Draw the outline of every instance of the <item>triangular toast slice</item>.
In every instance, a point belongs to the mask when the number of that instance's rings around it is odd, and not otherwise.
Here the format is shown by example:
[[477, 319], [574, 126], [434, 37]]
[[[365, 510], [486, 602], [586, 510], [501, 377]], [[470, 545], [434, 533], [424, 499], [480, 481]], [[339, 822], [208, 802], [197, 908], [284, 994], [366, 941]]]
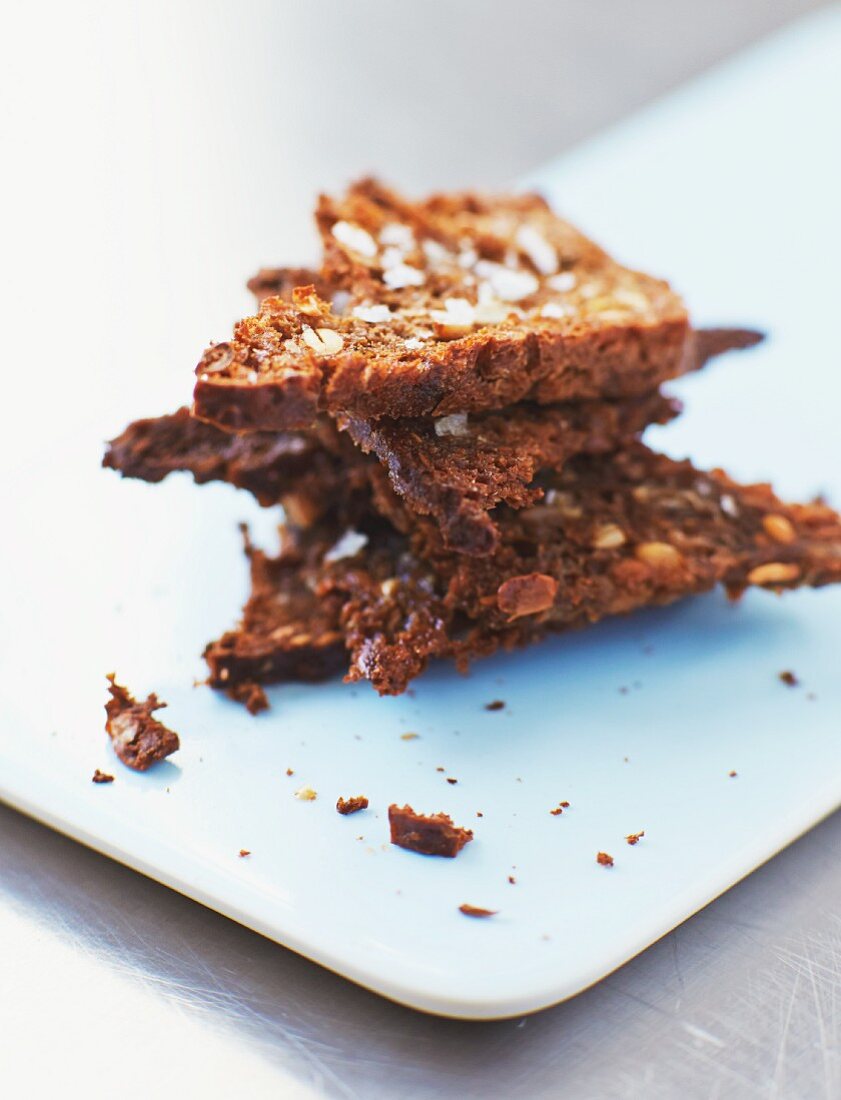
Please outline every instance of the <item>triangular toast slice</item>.
[[[352, 531], [343, 531], [334, 525], [294, 535], [308, 545], [294, 581], [284, 572], [289, 587], [312, 593], [329, 612], [330, 632], [340, 629], [349, 664], [349, 680], [368, 679], [381, 694], [399, 694], [433, 657], [450, 657], [462, 666], [472, 658], [537, 640], [550, 632], [581, 627], [613, 615], [672, 602], [722, 584], [734, 598], [750, 585], [778, 592], [805, 585], [818, 586], [841, 581], [841, 518], [823, 503], [785, 505], [766, 484], [741, 486], [719, 471], [703, 472], [634, 443], [610, 458], [581, 456], [547, 479], [545, 497], [539, 505], [518, 511], [500, 509], [501, 543], [492, 555], [478, 559], [445, 551], [434, 523], [410, 518], [402, 535], [372, 511]], [[271, 681], [290, 677], [287, 653], [292, 643], [284, 610], [274, 618], [271, 586], [261, 558], [260, 569], [241, 627], [207, 649], [212, 685], [229, 688], [239, 679]]]
[[501, 408], [528, 398], [541, 404], [574, 399], [639, 396], [689, 368], [689, 321], [683, 302], [666, 283], [621, 266], [534, 195], [481, 196], [465, 192], [411, 204], [373, 181], [362, 181], [336, 202], [323, 197], [316, 216], [325, 242], [324, 281], [350, 293], [350, 306], [339, 314], [311, 288], [297, 288], [290, 301], [266, 297], [257, 316], [240, 322], [230, 342], [209, 348], [196, 369], [195, 412], [200, 417], [232, 429], [269, 430], [309, 426], [319, 410], [369, 417], [437, 416]]
[[194, 418], [186, 408], [167, 416], [132, 422], [109, 446], [102, 463], [126, 476], [156, 482], [174, 471], [189, 471], [199, 484], [219, 480], [250, 491], [262, 505], [284, 504], [293, 522], [308, 524], [331, 509], [347, 517], [353, 501], [370, 476], [372, 461], [363, 452], [373, 452], [387, 471], [392, 487], [411, 511], [432, 516], [441, 527], [447, 547], [463, 553], [489, 554], [498, 542], [498, 531], [490, 511], [501, 502], [516, 508], [536, 502], [544, 492], [533, 480], [544, 469], [557, 470], [576, 453], [608, 453], [641, 433], [651, 423], [666, 423], [680, 411], [677, 402], [656, 393], [622, 402], [595, 401], [547, 406], [518, 405], [504, 412], [396, 421], [347, 420], [347, 433], [340, 433], [331, 419], [321, 417], [311, 429], [281, 432], [229, 433]]

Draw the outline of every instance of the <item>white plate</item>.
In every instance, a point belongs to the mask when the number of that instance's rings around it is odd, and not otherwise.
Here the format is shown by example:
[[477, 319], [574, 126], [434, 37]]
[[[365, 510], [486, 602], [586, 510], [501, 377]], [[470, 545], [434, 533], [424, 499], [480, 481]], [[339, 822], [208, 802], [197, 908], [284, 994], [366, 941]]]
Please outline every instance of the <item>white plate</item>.
[[[452, 1016], [487, 1018], [527, 1012], [569, 997], [626, 961], [831, 811], [841, 800], [841, 677], [837, 674], [841, 591], [805, 592], [779, 599], [754, 592], [735, 610], [717, 595], [549, 642], [531, 651], [478, 664], [468, 680], [439, 667], [418, 682], [415, 696], [381, 701], [366, 686], [286, 686], [271, 691], [272, 711], [256, 719], [206, 689], [191, 687], [203, 644], [234, 621], [246, 587], [235, 521], [246, 517], [266, 533], [271, 518], [225, 486], [198, 489], [182, 478], [151, 488], [99, 471], [100, 440], [120, 428], [125, 409], [115, 398], [61, 437], [60, 410], [47, 410], [38, 445], [4, 484], [2, 663], [0, 667], [0, 791], [13, 805], [370, 988], [412, 1006]], [[685, 419], [656, 436], [660, 444], [751, 478], [772, 473], [785, 491], [805, 495], [826, 488], [840, 500], [835, 256], [825, 239], [838, 214], [828, 139], [834, 124], [832, 60], [840, 21], [829, 17], [766, 46], [538, 175], [559, 205], [628, 260], [673, 275], [703, 321], [743, 321], [769, 326], [775, 339], [752, 357], [732, 358], [680, 387], [691, 408]], [[182, 752], [149, 774], [136, 776], [114, 760], [103, 731], [104, 673], [112, 669], [137, 693], [155, 690], [171, 704], [164, 717], [182, 736]], [[451, 814], [477, 837], [454, 862], [420, 857], [387, 845], [386, 806], [393, 801]], [[367, 793], [372, 809], [345, 819], [332, 808], [337, 795]], [[457, 912], [462, 902], [500, 910], [491, 921], [471, 921]], [[64, 350], [81, 371], [97, 350], [70, 346]], [[790, 690], [776, 679], [784, 667], [797, 671], [803, 686]], [[292, 792], [304, 783], [318, 790], [317, 802], [298, 802]], [[95, 766], [117, 774], [109, 787], [89, 782]], [[599, 849], [616, 856], [613, 870], [596, 866]], [[646, 839], [631, 849], [622, 837], [642, 828]], [[562, 817], [548, 814], [561, 798], [573, 804]], [[489, 714], [483, 704], [504, 698], [506, 709]]]

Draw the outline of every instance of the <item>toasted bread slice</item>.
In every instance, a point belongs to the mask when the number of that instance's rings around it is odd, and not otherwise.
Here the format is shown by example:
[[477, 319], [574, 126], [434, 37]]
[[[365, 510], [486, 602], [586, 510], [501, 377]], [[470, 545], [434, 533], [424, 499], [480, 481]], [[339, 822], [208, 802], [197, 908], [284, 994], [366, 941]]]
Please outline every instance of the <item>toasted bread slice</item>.
[[533, 195], [483, 197], [467, 193], [409, 203], [372, 181], [362, 181], [337, 202], [322, 198], [316, 217], [325, 242], [324, 280], [352, 295], [349, 310], [339, 315], [311, 289], [298, 288], [290, 302], [267, 297], [258, 315], [238, 324], [232, 342], [209, 348], [196, 369], [195, 414], [227, 428], [259, 430], [309, 426], [318, 410], [372, 417], [435, 416], [500, 408], [525, 399], [546, 403], [573, 399], [639, 396], [687, 369], [688, 314], [680, 298], [664, 282], [622, 267]]
[[110, 443], [102, 464], [126, 476], [154, 482], [180, 470], [191, 472], [198, 484], [219, 480], [250, 491], [262, 505], [284, 504], [292, 521], [306, 526], [332, 509], [338, 520], [350, 521], [352, 507], [371, 476], [371, 461], [362, 452], [373, 452], [387, 470], [392, 486], [412, 511], [433, 516], [441, 526], [447, 546], [463, 553], [487, 554], [495, 547], [499, 534], [489, 511], [501, 502], [518, 509], [541, 498], [543, 490], [532, 483], [539, 470], [557, 469], [579, 452], [606, 453], [639, 434], [652, 422], [666, 423], [680, 410], [676, 402], [657, 393], [624, 402], [589, 402], [552, 406], [517, 405], [505, 412], [402, 421], [348, 420], [346, 434], [339, 432], [331, 419], [321, 417], [312, 430], [231, 434], [191, 417], [187, 408], [163, 417], [136, 421]]
[[[739, 486], [719, 470], [706, 473], [633, 443], [612, 458], [580, 456], [548, 479], [542, 504], [518, 511], [502, 509], [500, 546], [490, 557], [473, 558], [445, 551], [435, 524], [411, 517], [401, 535], [374, 514], [362, 520], [360, 531], [308, 533], [310, 552], [287, 564], [298, 576], [287, 584], [295, 591], [314, 593], [329, 615], [329, 633], [339, 630], [350, 661], [348, 680], [368, 679], [381, 694], [399, 694], [433, 657], [450, 657], [463, 667], [469, 659], [537, 640], [550, 632], [580, 627], [612, 615], [672, 602], [722, 583], [734, 597], [750, 585], [778, 591], [803, 585], [817, 586], [841, 581], [841, 518], [823, 503], [784, 505], [766, 485]], [[226, 634], [224, 647], [208, 647], [214, 685], [229, 687], [239, 677], [249, 681], [289, 676], [287, 614], [283, 598], [276, 619], [269, 573], [260, 573], [240, 632]], [[241, 660], [249, 652], [259, 653], [259, 660]], [[303, 629], [299, 633], [308, 638], [319, 631]]]
[[680, 412], [679, 403], [656, 392], [640, 398], [614, 402], [592, 401], [545, 406], [521, 404], [498, 413], [454, 414], [450, 418], [376, 421], [350, 417], [344, 424], [353, 441], [365, 451], [376, 454], [388, 474], [392, 488], [413, 513], [431, 515], [440, 526], [446, 547], [472, 556], [489, 554], [496, 547], [500, 533], [491, 512], [501, 502], [515, 509], [537, 502], [544, 491], [534, 480], [541, 470], [559, 471], [568, 460], [581, 453], [606, 454], [641, 434], [650, 423], [667, 423]]

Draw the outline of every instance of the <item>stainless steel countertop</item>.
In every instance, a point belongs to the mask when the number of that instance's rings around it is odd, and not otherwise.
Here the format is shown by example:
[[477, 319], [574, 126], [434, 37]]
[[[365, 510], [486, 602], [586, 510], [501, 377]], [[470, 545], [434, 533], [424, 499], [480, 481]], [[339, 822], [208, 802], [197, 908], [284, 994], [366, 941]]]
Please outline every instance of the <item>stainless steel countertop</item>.
[[[429, 1018], [386, 1002], [8, 809], [0, 810], [0, 1078], [11, 1094], [162, 1095], [392, 1097], [489, 1096], [834, 1098], [841, 1095], [841, 813], [836, 815], [616, 974], [571, 1002], [527, 1019], [475, 1025]], [[206, 221], [241, 241], [242, 268], [226, 286], [207, 278], [207, 313], [191, 312], [192, 326], [231, 316], [230, 287], [258, 263], [305, 255], [311, 238], [303, 220], [314, 190], [374, 166], [405, 186], [502, 183], [785, 21], [819, 5], [803, 0], [642, 1], [634, 5], [466, 2], [400, 6], [389, 2], [207, 5], [184, 0], [176, 5], [84, 3], [15, 13], [1, 81], [13, 95], [4, 209], [32, 224], [32, 267], [16, 270], [8, 302], [49, 288], [45, 267], [72, 273], [72, 256], [51, 248], [50, 218], [72, 219], [71, 198], [91, 187], [107, 195], [102, 217], [119, 253], [120, 218], [137, 216], [169, 227], [160, 276], [176, 289], [196, 264], [207, 270], [214, 256], [178, 257], [177, 220], [187, 208], [166, 208], [173, 187], [193, 196]], [[139, 170], [150, 172], [149, 209], [121, 210], [120, 183]], [[27, 160], [57, 150], [49, 178], [27, 179]], [[178, 180], [156, 183], [156, 154], [169, 156]], [[128, 383], [127, 404], [142, 412], [143, 379]], [[174, 137], [156, 145], [159, 120], [172, 116]], [[210, 199], [200, 186], [218, 163]], [[39, 198], [42, 185], [56, 202], [52, 213]]]

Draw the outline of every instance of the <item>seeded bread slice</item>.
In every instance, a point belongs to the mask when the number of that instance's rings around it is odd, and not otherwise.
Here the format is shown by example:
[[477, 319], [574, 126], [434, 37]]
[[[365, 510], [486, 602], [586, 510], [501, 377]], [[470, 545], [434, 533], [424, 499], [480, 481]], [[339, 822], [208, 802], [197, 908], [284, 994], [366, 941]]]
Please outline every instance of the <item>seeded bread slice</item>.
[[[247, 287], [255, 296], [258, 306], [268, 297], [291, 298], [294, 288], [312, 285], [317, 295], [331, 304], [333, 311], [338, 314], [346, 313], [351, 307], [351, 296], [327, 281], [320, 272], [307, 268], [263, 268], [247, 281]], [[734, 350], [743, 350], [751, 348], [764, 340], [765, 334], [755, 329], [727, 327], [711, 327], [692, 330], [685, 360], [685, 372], [699, 370], [712, 358]]]
[[309, 426], [319, 409], [369, 417], [438, 415], [501, 408], [527, 398], [543, 404], [568, 399], [638, 396], [687, 369], [688, 318], [682, 301], [665, 283], [622, 267], [534, 196], [442, 195], [413, 205], [372, 181], [363, 181], [337, 201], [322, 198], [316, 217], [325, 242], [324, 279], [352, 294], [349, 310], [340, 316], [313, 292], [293, 294], [292, 304], [266, 298], [257, 317], [239, 323], [231, 343], [208, 349], [197, 368], [196, 415], [230, 429], [278, 429]]
[[[497, 413], [454, 414], [448, 417], [377, 421], [360, 417], [339, 418], [342, 426], [362, 451], [375, 454], [388, 472], [392, 487], [412, 511], [431, 515], [441, 527], [448, 548], [477, 556], [492, 551], [499, 536], [490, 511], [501, 502], [517, 509], [540, 498], [542, 491], [532, 480], [543, 469], [557, 470], [576, 453], [608, 453], [642, 432], [650, 423], [666, 423], [680, 411], [677, 402], [656, 393], [622, 401], [583, 401], [544, 406], [523, 403]], [[191, 417], [185, 409], [171, 416], [135, 422], [111, 444], [103, 462], [127, 475], [155, 481], [175, 470], [190, 469], [197, 481], [222, 480], [252, 491], [263, 504], [283, 503], [298, 522], [310, 522], [332, 507], [342, 508], [346, 516], [365, 480], [368, 466], [346, 436], [338, 434], [331, 419], [321, 416], [311, 430], [231, 434]], [[749, 330], [711, 329], [693, 333], [697, 367], [711, 355], [756, 343], [762, 336]]]
[[541, 498], [542, 489], [532, 484], [537, 472], [545, 468], [557, 469], [577, 452], [607, 453], [643, 431], [649, 423], [665, 423], [680, 411], [676, 401], [655, 394], [624, 402], [589, 402], [545, 407], [518, 405], [504, 413], [402, 421], [348, 420], [346, 434], [338, 431], [330, 419], [320, 418], [314, 428], [295, 432], [229, 433], [191, 417], [187, 408], [168, 416], [133, 422], [109, 446], [102, 464], [128, 476], [156, 483], [173, 471], [188, 470], [199, 484], [220, 480], [252, 492], [262, 505], [284, 504], [293, 521], [306, 525], [332, 509], [349, 521], [358, 498], [369, 482], [371, 462], [361, 451], [373, 452], [387, 470], [392, 486], [412, 511], [433, 516], [442, 529], [447, 546], [462, 553], [486, 554], [497, 544], [498, 532], [489, 511], [501, 501], [516, 509]]
[[750, 585], [780, 591], [805, 585], [816, 587], [841, 581], [841, 518], [823, 502], [784, 505], [767, 484], [739, 485], [720, 470], [698, 471], [689, 461], [676, 461], [634, 442], [610, 457], [576, 457], [559, 473], [544, 476], [545, 495], [538, 505], [516, 511], [505, 509], [498, 521], [502, 537], [497, 552], [485, 559], [447, 553], [436, 526], [412, 516], [407, 523], [414, 552], [435, 565], [437, 574], [448, 577], [447, 603], [483, 623], [501, 629], [521, 619], [565, 625], [590, 622], [644, 605], [667, 603], [686, 594], [723, 584], [734, 598]]
[[666, 423], [680, 413], [678, 402], [656, 393], [620, 402], [594, 401], [545, 406], [521, 404], [499, 413], [455, 414], [448, 417], [374, 421], [350, 417], [344, 425], [352, 439], [363, 451], [375, 453], [387, 471], [392, 488], [412, 512], [431, 515], [440, 527], [446, 548], [473, 555], [489, 554], [498, 543], [499, 533], [490, 511], [501, 502], [516, 510], [541, 499], [544, 490], [533, 481], [540, 470], [559, 470], [574, 455], [608, 453], [642, 433], [650, 423]]
[[[500, 509], [501, 546], [487, 558], [472, 558], [445, 551], [436, 525], [410, 516], [401, 535], [374, 514], [362, 520], [359, 531], [303, 536], [322, 540], [305, 559], [293, 588], [313, 591], [337, 622], [350, 663], [348, 680], [368, 679], [381, 694], [399, 694], [433, 657], [449, 657], [464, 667], [469, 659], [536, 641], [550, 632], [580, 627], [611, 615], [671, 602], [723, 583], [734, 598], [750, 585], [777, 591], [802, 586], [841, 582], [841, 518], [823, 503], [784, 505], [766, 485], [739, 486], [720, 471], [702, 472], [634, 443], [612, 458], [580, 456], [547, 479], [543, 503], [518, 511]], [[277, 633], [270, 605], [259, 584], [245, 613], [243, 646], [259, 651], [265, 673], [253, 662], [242, 664], [237, 632], [232, 632], [211, 671], [214, 685], [230, 687], [240, 676], [249, 681], [274, 676], [273, 652], [285, 677], [288, 636]]]

